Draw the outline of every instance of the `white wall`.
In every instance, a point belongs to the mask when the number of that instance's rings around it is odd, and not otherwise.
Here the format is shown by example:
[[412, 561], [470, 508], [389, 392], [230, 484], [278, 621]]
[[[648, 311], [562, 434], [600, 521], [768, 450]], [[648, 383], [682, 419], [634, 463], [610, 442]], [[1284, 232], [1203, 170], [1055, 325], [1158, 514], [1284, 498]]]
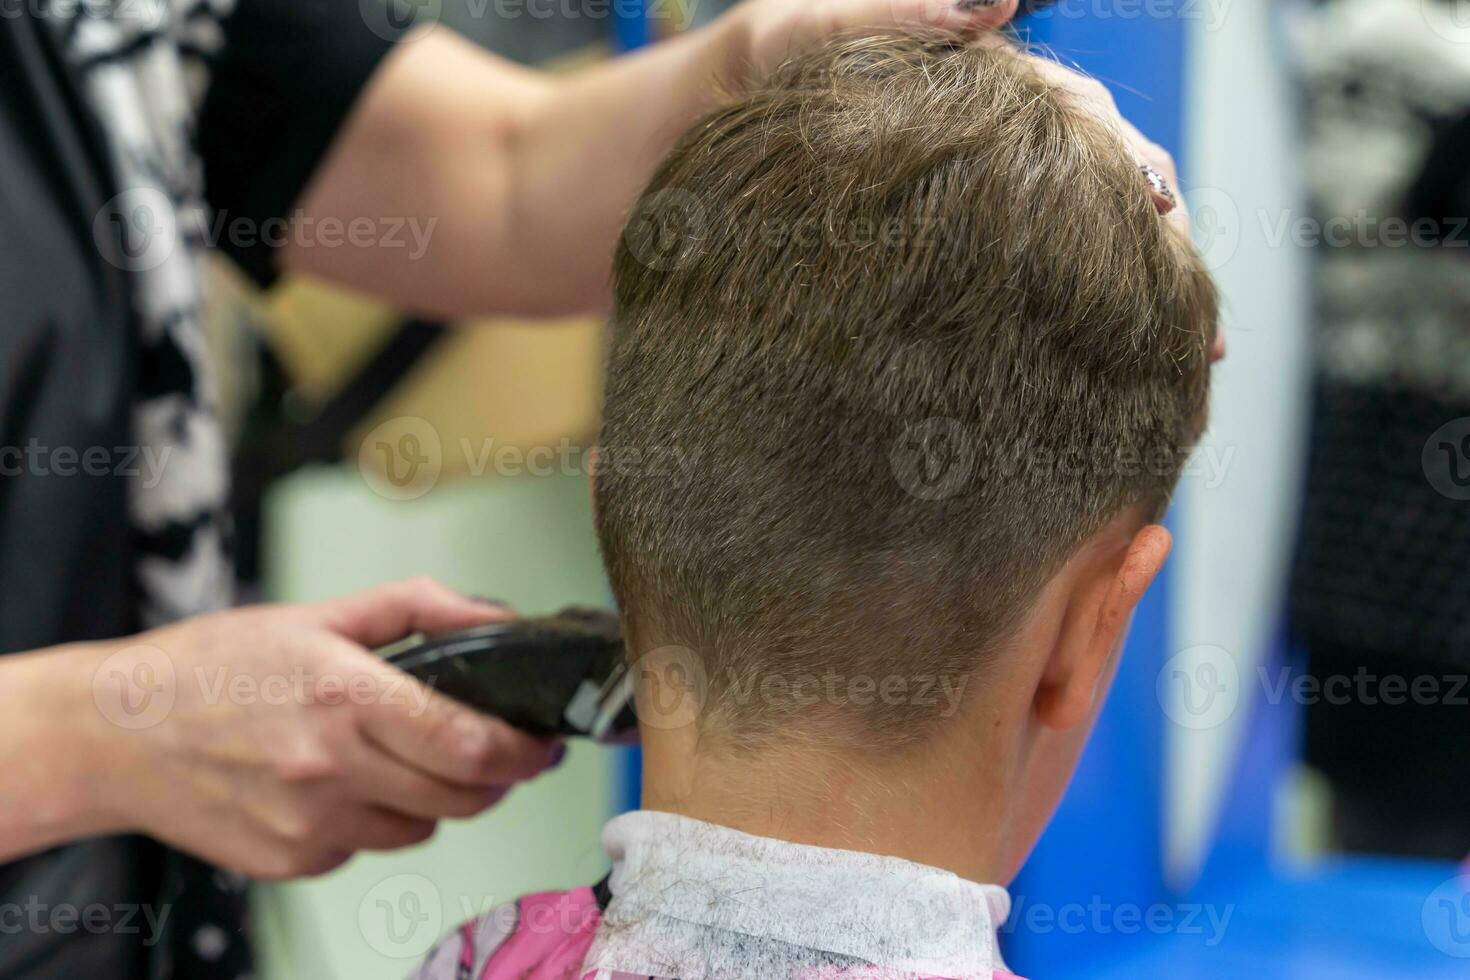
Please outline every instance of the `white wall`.
[[[317, 880], [257, 888], [253, 907], [260, 926], [262, 976], [268, 980], [396, 980], [409, 974], [435, 939], [467, 918], [490, 911], [524, 893], [594, 883], [607, 871], [598, 836], [622, 787], [612, 750], [578, 743], [558, 770], [516, 790], [492, 811], [473, 820], [443, 824], [433, 841], [389, 854], [360, 854], [338, 871]], [[420, 500], [392, 501], [372, 494], [355, 466], [341, 466], [299, 474], [284, 483], [269, 500], [266, 552], [272, 558], [269, 581], [273, 598], [300, 600], [322, 598], [411, 575], [430, 574], [465, 592], [509, 601], [525, 613], [547, 612], [564, 604], [605, 605], [609, 599], [596, 548], [586, 477], [571, 475], [480, 478], [442, 481]]]
[[1186, 651], [1183, 666], [1191, 672], [1208, 663], [1223, 683], [1235, 682], [1233, 710], [1229, 691], [1211, 716], [1193, 719], [1176, 704], [1164, 704], [1169, 716], [1189, 723], [1168, 725], [1165, 859], [1177, 880], [1188, 881], [1202, 859], [1252, 691], [1259, 691], [1254, 667], [1279, 626], [1304, 454], [1303, 427], [1307, 378], [1307, 253], [1287, 244], [1272, 244], [1282, 218], [1302, 214], [1294, 139], [1294, 103], [1281, 16], [1284, 4], [1262, 0], [1214, 0], [1198, 5], [1212, 12], [1189, 23], [1184, 189], [1194, 217], [1196, 237], [1221, 287], [1229, 350], [1226, 361], [1215, 369], [1211, 426], [1182, 486], [1177, 510], [1172, 652]]

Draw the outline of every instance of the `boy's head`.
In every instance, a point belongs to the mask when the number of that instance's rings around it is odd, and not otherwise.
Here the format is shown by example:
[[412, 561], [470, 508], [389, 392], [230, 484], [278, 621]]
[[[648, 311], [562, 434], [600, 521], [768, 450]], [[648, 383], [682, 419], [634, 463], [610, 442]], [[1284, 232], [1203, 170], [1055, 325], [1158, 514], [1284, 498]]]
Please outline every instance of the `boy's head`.
[[1039, 829], [1074, 763], [1133, 604], [1167, 550], [1167, 534], [1148, 525], [1160, 514], [1205, 419], [1209, 349], [1216, 318], [1214, 289], [1190, 245], [1157, 214], [1146, 184], [1116, 131], [1041, 77], [1030, 59], [1010, 49], [886, 35], [852, 39], [802, 57], [694, 126], [669, 155], [636, 208], [617, 258], [615, 319], [595, 493], [599, 534], [633, 657], [657, 648], [684, 650], [685, 677], [664, 678], [699, 699], [691, 728], [702, 753], [750, 758], [796, 745], [880, 760], [917, 757], [963, 736], [1030, 772], [1037, 798], [1022, 805]]

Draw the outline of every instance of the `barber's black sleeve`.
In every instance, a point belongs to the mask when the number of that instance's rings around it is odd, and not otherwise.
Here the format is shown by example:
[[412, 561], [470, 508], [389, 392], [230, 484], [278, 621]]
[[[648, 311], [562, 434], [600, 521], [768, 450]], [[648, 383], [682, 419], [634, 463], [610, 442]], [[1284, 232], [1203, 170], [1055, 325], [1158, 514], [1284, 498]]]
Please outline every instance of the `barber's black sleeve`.
[[[218, 243], [259, 283], [266, 286], [276, 275], [273, 252], [280, 242], [285, 221], [376, 68], [393, 48], [397, 39], [387, 18], [370, 18], [363, 0], [238, 0], [235, 11], [224, 22], [225, 44], [211, 61], [211, 78], [200, 115], [197, 139], [204, 166], [206, 194], [214, 210]], [[230, 233], [232, 221], [246, 232]]]

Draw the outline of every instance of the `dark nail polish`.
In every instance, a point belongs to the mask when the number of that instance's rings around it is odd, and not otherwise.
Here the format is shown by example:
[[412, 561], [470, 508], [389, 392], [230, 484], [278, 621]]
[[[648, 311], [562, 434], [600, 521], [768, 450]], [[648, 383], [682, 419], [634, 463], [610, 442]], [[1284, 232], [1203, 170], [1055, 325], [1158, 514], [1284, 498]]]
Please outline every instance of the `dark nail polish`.
[[560, 743], [553, 751], [547, 768], [552, 769], [558, 767], [566, 758], [568, 750], [566, 743]]
[[956, 8], [963, 11], [972, 11], [980, 9], [985, 9], [996, 6], [1001, 0], [956, 0]]

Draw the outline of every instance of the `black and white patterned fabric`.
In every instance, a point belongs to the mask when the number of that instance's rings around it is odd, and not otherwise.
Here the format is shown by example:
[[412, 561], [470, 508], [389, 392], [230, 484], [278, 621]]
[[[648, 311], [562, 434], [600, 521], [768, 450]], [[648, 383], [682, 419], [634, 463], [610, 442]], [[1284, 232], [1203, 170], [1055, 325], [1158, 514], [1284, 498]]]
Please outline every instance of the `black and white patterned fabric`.
[[227, 451], [215, 411], [211, 370], [201, 323], [204, 233], [208, 226], [202, 166], [194, 149], [196, 115], [210, 76], [206, 57], [217, 54], [223, 42], [221, 22], [236, 0], [101, 0], [84, 5], [64, 0], [52, 0], [50, 22], [104, 133], [119, 192], [97, 221], [98, 245], [108, 259], [130, 274], [138, 335], [139, 379], [131, 425], [141, 450], [162, 461], [157, 469], [132, 481], [128, 508], [140, 544], [135, 559], [143, 626], [156, 626], [229, 605], [233, 580], [228, 559]]
[[[204, 248], [217, 245], [261, 284], [275, 276], [271, 240], [262, 235], [220, 238], [226, 222], [258, 229], [286, 219], [367, 81], [398, 38], [357, 4], [333, 0], [29, 0], [0, 9], [0, 377], [0, 655], [78, 641], [109, 639], [226, 606], [231, 600], [227, 448], [215, 415], [213, 379], [202, 322]], [[0, 978], [7, 980], [236, 980], [252, 971], [243, 881], [139, 835], [83, 840], [0, 865], [0, 904], [17, 907], [134, 909], [131, 929], [33, 931], [0, 937]]]
[[1470, 333], [1470, 26], [1450, 0], [1329, 0], [1299, 8], [1294, 37], [1303, 96], [1303, 167], [1314, 246], [1316, 372], [1308, 485], [1291, 598], [1293, 629], [1307, 643], [1398, 652], [1470, 670], [1470, 481]]
[[[94, 231], [100, 253], [130, 276], [138, 361], [131, 427], [139, 452], [161, 462], [155, 470], [137, 470], [128, 488], [128, 510], [135, 536], [134, 570], [141, 626], [152, 627], [230, 605], [233, 576], [228, 556], [227, 450], [217, 417], [202, 322], [203, 230], [207, 225], [202, 168], [194, 149], [195, 117], [209, 77], [205, 57], [217, 53], [223, 41], [221, 20], [235, 0], [112, 0], [84, 5], [57, 0], [49, 6], [49, 23], [99, 126], [114, 169], [116, 195], [99, 215]], [[251, 959], [246, 928], [244, 882], [225, 878], [185, 855], [167, 854], [160, 905], [172, 910], [152, 960], [155, 977], [241, 978], [249, 975]]]
[[1328, 777], [1334, 792], [1337, 843], [1347, 850], [1457, 859], [1470, 847], [1470, 555], [1470, 23], [1459, 0], [1324, 0], [1295, 6], [1294, 40], [1303, 100], [1303, 164], [1313, 248], [1315, 370], [1307, 483], [1290, 592], [1290, 627], [1324, 693], [1306, 707], [1305, 759]]

